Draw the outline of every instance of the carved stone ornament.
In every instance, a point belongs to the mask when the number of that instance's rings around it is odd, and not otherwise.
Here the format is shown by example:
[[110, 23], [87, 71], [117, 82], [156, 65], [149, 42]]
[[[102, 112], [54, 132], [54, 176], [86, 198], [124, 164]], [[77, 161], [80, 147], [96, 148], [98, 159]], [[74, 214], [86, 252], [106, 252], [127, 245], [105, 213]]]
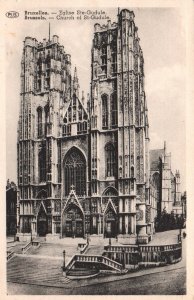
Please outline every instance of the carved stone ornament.
[[94, 37], [94, 46], [99, 49], [101, 45], [101, 35], [98, 33], [96, 33]]
[[146, 223], [150, 223], [151, 221], [151, 206], [147, 206], [146, 209]]
[[138, 209], [136, 213], [136, 220], [139, 221], [143, 220], [143, 210]]

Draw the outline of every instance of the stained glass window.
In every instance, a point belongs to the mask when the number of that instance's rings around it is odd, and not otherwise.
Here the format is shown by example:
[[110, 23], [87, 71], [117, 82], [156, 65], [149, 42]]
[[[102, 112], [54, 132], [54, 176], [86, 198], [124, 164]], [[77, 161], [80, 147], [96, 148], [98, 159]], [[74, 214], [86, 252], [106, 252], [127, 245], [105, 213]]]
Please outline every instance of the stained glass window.
[[70, 191], [72, 184], [75, 188], [76, 194], [79, 195], [84, 195], [86, 191], [86, 163], [85, 159], [83, 155], [78, 149], [74, 148], [72, 148], [72, 149], [67, 155], [65, 161], [65, 179], [64, 177], [65, 183], [65, 195], [68, 195]]

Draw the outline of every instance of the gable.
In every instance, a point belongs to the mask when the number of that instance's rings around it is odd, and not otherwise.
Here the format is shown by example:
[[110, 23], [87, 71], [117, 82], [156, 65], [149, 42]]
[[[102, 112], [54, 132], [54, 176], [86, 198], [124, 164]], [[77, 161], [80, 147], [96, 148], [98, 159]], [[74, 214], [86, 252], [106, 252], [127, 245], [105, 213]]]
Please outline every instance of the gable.
[[63, 118], [63, 122], [64, 124], [75, 123], [86, 121], [88, 120], [88, 115], [85, 108], [84, 107], [82, 103], [75, 94], [74, 94], [71, 100], [66, 107], [66, 109]]

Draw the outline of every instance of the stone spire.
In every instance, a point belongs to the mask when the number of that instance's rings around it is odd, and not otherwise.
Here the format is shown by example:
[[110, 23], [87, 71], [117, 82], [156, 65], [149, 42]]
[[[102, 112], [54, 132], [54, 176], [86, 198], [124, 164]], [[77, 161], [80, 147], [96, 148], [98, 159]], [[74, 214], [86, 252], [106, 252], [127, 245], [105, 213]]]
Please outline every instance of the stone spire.
[[82, 97], [81, 100], [84, 107], [85, 105], [85, 100], [84, 91], [82, 91]]
[[73, 94], [75, 94], [79, 99], [79, 91], [80, 85], [79, 87], [79, 82], [77, 74], [77, 70], [76, 66], [74, 70], [73, 83]]

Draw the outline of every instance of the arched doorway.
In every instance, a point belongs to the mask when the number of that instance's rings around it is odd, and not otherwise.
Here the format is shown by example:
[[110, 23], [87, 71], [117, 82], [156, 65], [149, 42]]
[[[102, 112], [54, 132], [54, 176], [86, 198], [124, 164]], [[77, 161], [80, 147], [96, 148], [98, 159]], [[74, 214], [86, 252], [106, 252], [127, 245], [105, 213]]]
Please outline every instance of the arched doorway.
[[63, 228], [63, 236], [70, 237], [83, 237], [84, 233], [84, 219], [83, 214], [81, 210], [78, 206], [74, 204], [70, 204], [64, 212], [63, 221], [64, 219]]
[[40, 236], [45, 236], [48, 232], [48, 222], [47, 215], [43, 207], [43, 205], [41, 205], [40, 208], [37, 218], [37, 234]]
[[74, 186], [75, 190], [77, 196], [82, 196], [87, 193], [86, 192], [86, 161], [84, 156], [81, 151], [76, 148], [77, 147], [72, 147], [68, 152], [65, 157], [64, 164], [64, 178], [65, 196], [68, 196], [70, 192], [72, 186]]
[[104, 215], [104, 236], [107, 237], [115, 237], [117, 234], [117, 217], [115, 211], [110, 207], [109, 206]]

